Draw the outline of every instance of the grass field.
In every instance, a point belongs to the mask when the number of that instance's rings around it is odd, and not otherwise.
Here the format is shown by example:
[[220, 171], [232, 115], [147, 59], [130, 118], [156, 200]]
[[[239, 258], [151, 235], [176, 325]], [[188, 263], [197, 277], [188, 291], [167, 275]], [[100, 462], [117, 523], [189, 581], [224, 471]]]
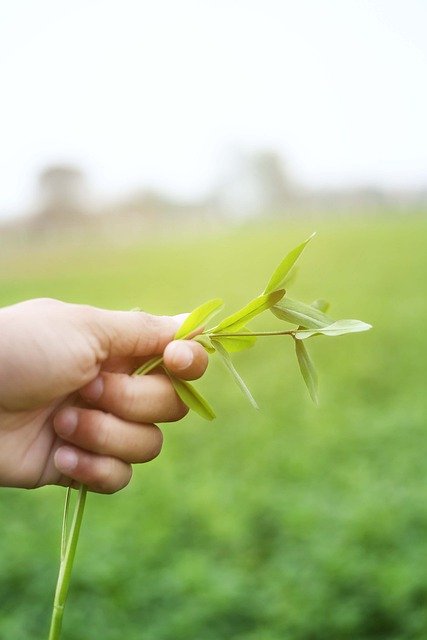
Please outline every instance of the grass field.
[[[213, 362], [200, 386], [217, 410], [218, 420], [209, 424], [190, 414], [182, 423], [166, 426], [163, 455], [150, 464], [136, 468], [131, 486], [115, 496], [89, 496], [65, 621], [64, 640], [369, 640], [424, 640], [427, 636], [427, 453], [426, 333], [427, 216], [416, 215], [408, 217], [370, 217], [257, 226], [224, 231], [204, 239], [183, 236], [179, 242], [165, 239], [106, 249], [95, 242], [83, 247], [43, 247], [29, 253], [7, 250], [0, 257], [0, 305], [30, 297], [47, 296], [116, 308], [143, 307], [152, 312], [181, 313], [211, 297], [223, 296], [230, 311], [260, 291], [268, 274], [286, 252], [316, 228], [319, 234], [304, 256], [292, 294], [307, 302], [321, 296], [332, 301], [331, 313], [338, 317], [356, 317], [375, 325], [367, 334], [313, 340], [310, 346], [320, 374], [320, 408], [313, 407], [299, 378], [290, 340], [268, 339], [235, 358], [261, 408], [259, 413], [250, 408], [219, 363]], [[6, 489], [0, 490], [0, 638], [10, 640], [45, 639], [56, 577], [63, 490], [51, 487], [31, 492]]]

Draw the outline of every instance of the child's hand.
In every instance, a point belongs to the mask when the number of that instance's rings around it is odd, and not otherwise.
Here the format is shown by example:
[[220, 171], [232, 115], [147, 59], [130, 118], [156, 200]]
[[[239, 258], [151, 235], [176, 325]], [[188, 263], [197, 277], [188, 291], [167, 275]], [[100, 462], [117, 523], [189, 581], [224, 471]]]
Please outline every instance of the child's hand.
[[0, 309], [0, 485], [30, 488], [51, 484], [85, 483], [91, 491], [112, 493], [126, 486], [131, 477], [131, 463], [149, 461], [159, 454], [162, 444], [162, 433], [154, 423], [180, 420], [188, 411], [176, 394], [167, 376], [157, 372], [141, 377], [129, 376], [145, 359], [164, 353], [165, 366], [176, 375], [185, 379], [196, 379], [205, 372], [208, 356], [198, 343], [190, 341], [171, 342], [182, 318], [153, 316], [138, 312], [110, 311], [46, 299], [39, 299]]

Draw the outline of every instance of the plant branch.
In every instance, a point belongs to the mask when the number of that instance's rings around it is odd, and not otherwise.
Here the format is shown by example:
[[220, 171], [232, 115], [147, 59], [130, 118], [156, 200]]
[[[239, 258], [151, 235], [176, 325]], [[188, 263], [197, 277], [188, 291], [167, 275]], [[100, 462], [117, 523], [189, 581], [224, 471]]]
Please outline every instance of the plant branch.
[[287, 335], [294, 336], [297, 330], [289, 330], [287, 331], [275, 331], [259, 332], [241, 333], [237, 332], [229, 333], [210, 333], [208, 332], [204, 334], [211, 338], [217, 339], [223, 337], [251, 337], [274, 336], [278, 336]]

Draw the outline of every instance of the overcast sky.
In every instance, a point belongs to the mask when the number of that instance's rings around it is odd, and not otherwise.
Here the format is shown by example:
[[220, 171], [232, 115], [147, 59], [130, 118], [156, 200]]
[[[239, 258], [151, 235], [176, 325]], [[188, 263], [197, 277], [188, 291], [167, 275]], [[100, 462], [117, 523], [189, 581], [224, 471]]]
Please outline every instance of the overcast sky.
[[427, 186], [427, 0], [187, 0], [16, 0], [0, 4], [0, 217], [27, 209], [34, 195], [37, 172], [51, 162], [74, 162], [86, 170], [97, 194], [115, 195], [148, 184], [181, 196], [199, 195], [209, 189], [223, 175], [235, 151], [269, 147], [278, 149], [297, 180], [316, 187], [366, 183], [397, 187]]

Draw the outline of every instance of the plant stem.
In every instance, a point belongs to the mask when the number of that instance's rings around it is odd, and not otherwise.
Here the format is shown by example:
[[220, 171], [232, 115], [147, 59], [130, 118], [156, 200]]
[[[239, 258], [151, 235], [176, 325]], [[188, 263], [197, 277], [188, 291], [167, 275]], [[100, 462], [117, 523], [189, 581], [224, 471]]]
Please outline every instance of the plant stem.
[[65, 500], [64, 505], [62, 526], [61, 539], [61, 561], [62, 563], [65, 557], [67, 540], [68, 522], [69, 508], [72, 490], [71, 487], [67, 487]]
[[69, 535], [66, 542], [65, 551], [63, 551], [66, 534], [64, 530], [67, 521], [66, 514], [68, 507], [69, 495], [67, 494], [64, 512], [61, 553], [61, 561], [54, 599], [50, 631], [48, 640], [58, 640], [60, 637], [64, 608], [68, 592], [73, 564], [75, 556], [83, 515], [87, 491], [86, 485], [80, 485], [79, 492]]
[[[210, 338], [233, 337], [246, 337], [279, 336], [288, 335], [295, 336], [295, 330], [281, 331], [254, 332], [248, 333], [239, 332], [225, 333], [210, 333], [208, 330], [201, 335], [206, 335]], [[144, 375], [148, 373], [159, 366], [163, 363], [163, 356], [158, 356], [143, 364], [133, 372], [133, 376]]]
[[207, 332], [204, 334], [211, 338], [232, 337], [248, 337], [246, 338], [255, 337], [270, 336], [295, 335], [296, 331], [294, 330], [290, 330], [286, 331], [276, 331], [258, 332], [242, 333], [244, 332], [222, 333], [224, 332], [216, 333], [211, 333]]
[[139, 375], [144, 375], [157, 367], [163, 363], [163, 358], [162, 356], [158, 356], [148, 361], [135, 370], [133, 373], [134, 376]]

